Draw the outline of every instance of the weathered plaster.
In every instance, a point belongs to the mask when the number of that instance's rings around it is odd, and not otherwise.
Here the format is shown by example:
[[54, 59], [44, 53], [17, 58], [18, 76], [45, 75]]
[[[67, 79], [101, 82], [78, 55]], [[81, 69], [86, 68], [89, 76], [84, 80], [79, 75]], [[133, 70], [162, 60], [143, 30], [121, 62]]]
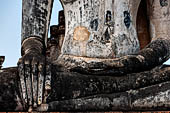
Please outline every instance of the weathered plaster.
[[[68, 54], [78, 56], [88, 57], [107, 58], [113, 58], [123, 56], [129, 54], [133, 54], [138, 52], [139, 50], [139, 42], [137, 37], [136, 28], [136, 17], [137, 11], [140, 1], [136, 1], [133, 3], [128, 0], [116, 0], [112, 1], [108, 0], [88, 0], [80, 1], [82, 0], [67, 1], [67, 4], [65, 0], [63, 1], [62, 1], [64, 8], [66, 20], [66, 31], [64, 43], [62, 49], [62, 54]], [[77, 33], [78, 28], [86, 28], [86, 30], [83, 30], [79, 29], [79, 31], [81, 35], [77, 35], [76, 31]], [[87, 34], [88, 35], [83, 35], [83, 34]], [[134, 7], [136, 8], [131, 8]]]

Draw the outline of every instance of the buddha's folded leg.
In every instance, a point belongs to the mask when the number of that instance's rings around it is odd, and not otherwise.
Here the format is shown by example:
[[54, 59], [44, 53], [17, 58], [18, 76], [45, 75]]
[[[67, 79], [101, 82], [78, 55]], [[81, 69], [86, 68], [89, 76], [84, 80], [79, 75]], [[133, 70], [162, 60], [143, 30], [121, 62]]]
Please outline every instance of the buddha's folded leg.
[[[142, 72], [140, 73], [136, 73], [114, 77], [104, 75], [102, 76], [88, 75], [71, 72], [63, 71], [57, 66], [54, 65], [52, 71], [52, 89], [50, 95], [47, 100], [46, 110], [55, 111], [85, 111], [87, 110], [92, 111], [101, 110], [105, 111], [112, 110], [155, 110], [160, 108], [165, 110], [170, 108], [169, 104], [170, 98], [169, 99], [170, 75], [169, 77], [170, 71], [170, 67], [165, 67], [159, 66], [149, 71]], [[22, 107], [20, 97], [18, 81], [17, 72], [17, 68], [11, 68], [3, 70], [0, 74], [1, 79], [0, 80], [0, 92], [1, 90], [0, 97], [0, 111], [13, 111], [17, 110], [22, 111]], [[37, 110], [43, 110], [41, 107]]]
[[111, 77], [113, 76], [106, 76], [108, 75], [104, 74], [101, 76], [92, 75], [88, 74], [83, 74], [72, 72], [65, 72], [67, 71], [62, 72], [59, 68], [59, 67], [54, 65], [52, 69], [52, 76], [51, 87], [52, 87], [50, 95], [47, 102], [64, 100], [73, 99], [90, 96], [100, 94], [108, 94], [120, 92], [124, 92], [130, 90], [142, 88], [168, 81], [170, 81], [170, 77], [169, 75], [170, 71], [170, 67], [163, 67], [159, 66], [151, 70], [138, 73], [127, 74], [125, 75]]
[[61, 101], [54, 101], [49, 103], [48, 106], [48, 110], [51, 111], [136, 111], [163, 110], [168, 110], [170, 107], [170, 82], [165, 82], [163, 83], [135, 90], [131, 90], [124, 92], [108, 94], [104, 94], [86, 97], [84, 98], [73, 99]]

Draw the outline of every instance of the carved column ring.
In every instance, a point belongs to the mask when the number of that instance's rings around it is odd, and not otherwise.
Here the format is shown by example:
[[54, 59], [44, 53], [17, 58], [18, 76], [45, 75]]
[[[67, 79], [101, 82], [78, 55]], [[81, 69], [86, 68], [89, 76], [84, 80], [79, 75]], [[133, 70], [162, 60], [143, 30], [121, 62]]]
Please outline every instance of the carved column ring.
[[26, 54], [31, 51], [34, 50], [40, 53], [43, 53], [44, 45], [42, 40], [37, 37], [30, 37], [26, 39], [22, 42], [22, 47], [21, 45], [22, 49], [22, 55], [25, 54]]

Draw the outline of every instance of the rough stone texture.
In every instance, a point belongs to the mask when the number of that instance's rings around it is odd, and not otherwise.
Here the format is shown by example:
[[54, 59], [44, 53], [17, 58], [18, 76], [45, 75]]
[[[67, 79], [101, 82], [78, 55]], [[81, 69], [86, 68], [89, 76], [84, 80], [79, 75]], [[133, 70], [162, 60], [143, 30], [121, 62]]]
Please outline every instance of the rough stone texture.
[[[112, 77], [105, 74], [99, 76], [95, 75], [79, 74], [80, 73], [69, 72], [63, 71], [65, 72], [61, 72], [58, 66], [53, 66], [52, 79], [52, 83], [51, 100], [49, 97], [49, 101], [60, 100], [74, 99], [77, 98], [89, 96], [100, 94], [107, 94], [119, 92], [124, 92], [128, 90], [138, 89], [141, 88], [168, 81], [170, 80], [169, 71], [169, 67], [164, 68], [160, 67], [155, 68], [151, 70], [138, 73], [128, 74], [129, 75], [116, 76]], [[55, 69], [57, 68], [58, 70]]]
[[53, 3], [53, 0], [34, 0], [30, 1], [24, 0], [22, 2], [22, 34], [22, 41], [23, 41], [27, 38], [32, 37], [36, 37], [40, 38], [40, 39], [45, 41], [47, 38], [48, 28], [50, 20], [52, 7]]
[[62, 101], [57, 101], [49, 103], [49, 111], [55, 111], [53, 110], [62, 111], [143, 111], [164, 110], [168, 110], [170, 106], [169, 101], [170, 103], [169, 92], [169, 87], [170, 83], [168, 82], [164, 82], [166, 83], [163, 83], [155, 85], [149, 87], [143, 88], [136, 90], [132, 90], [124, 92], [109, 94], [104, 94], [88, 97], [81, 98], [77, 99], [66, 100]]
[[19, 94], [19, 88], [17, 82], [18, 84], [17, 75], [17, 68], [15, 67], [13, 68], [12, 68], [0, 70], [1, 71], [0, 74], [0, 111], [14, 111], [16, 109], [18, 101], [17, 99], [17, 95], [15, 94]]
[[[30, 37], [38, 37], [40, 41], [37, 42], [41, 45], [44, 45], [47, 34], [52, 4], [52, 1], [48, 0], [39, 0], [27, 1], [23, 0], [23, 11], [22, 36], [23, 40], [27, 42], [23, 48], [23, 53], [30, 53], [25, 61], [23, 56], [22, 65], [19, 65], [19, 73], [20, 79], [24, 78], [24, 83], [26, 83], [26, 93], [17, 91], [20, 85], [14, 84], [1, 95], [7, 94], [11, 91], [8, 97], [12, 97], [8, 101], [4, 100], [4, 103], [12, 100], [13, 104], [10, 109], [14, 109], [15, 106], [23, 106], [19, 102], [19, 96], [16, 94], [24, 94], [28, 100], [28, 105], [33, 102], [37, 102], [37, 98], [32, 98], [31, 95], [37, 94], [39, 106], [43, 101], [43, 94], [47, 96], [49, 91], [47, 86], [49, 86], [51, 90], [51, 94], [47, 99], [47, 104], [38, 107], [40, 111], [48, 110], [53, 111], [88, 111], [101, 110], [105, 111], [116, 110], [150, 110], [163, 108], [165, 110], [170, 108], [169, 89], [169, 81], [170, 67], [159, 66], [170, 57], [169, 22], [169, 0], [147, 0], [143, 8], [138, 10], [141, 0], [79, 0], [61, 0], [65, 11], [59, 13], [59, 25], [52, 28], [58, 29], [55, 33], [51, 29], [50, 50], [46, 54], [51, 57], [51, 62], [56, 64], [52, 66], [52, 72], [50, 65], [46, 65], [46, 69], [41, 68], [45, 66], [45, 62], [39, 60], [43, 59], [41, 50], [46, 50], [42, 47], [34, 47], [34, 51], [37, 49], [41, 51], [35, 52], [36, 51], [28, 52], [32, 45], [36, 45]], [[146, 13], [136, 14], [142, 12], [141, 10], [147, 11], [148, 17], [143, 19], [137, 26], [136, 25], [137, 16], [146, 15]], [[32, 83], [35, 87], [38, 83], [38, 91], [31, 90], [31, 77], [39, 76], [37, 81]], [[142, 35], [147, 37], [144, 40], [143, 49], [139, 52], [139, 42]], [[64, 12], [66, 19], [65, 18], [66, 29], [64, 25]], [[137, 38], [136, 26], [139, 36], [139, 40]], [[35, 69], [39, 70], [38, 73], [34, 74]], [[140, 27], [148, 27], [141, 30]], [[8, 72], [6, 78], [10, 78]], [[64, 37], [64, 41], [63, 46], [61, 45]], [[53, 62], [57, 59], [58, 55], [60, 55], [57, 61]], [[28, 59], [32, 63], [27, 63]], [[4, 76], [4, 71], [0, 75]], [[33, 58], [37, 61], [32, 62]], [[42, 64], [38, 66], [34, 66], [37, 64]], [[46, 87], [42, 90], [44, 86], [44, 82]], [[145, 3], [142, 1], [141, 6]], [[47, 82], [44, 78], [48, 78]], [[16, 91], [16, 93], [12, 93], [12, 91]], [[152, 38], [148, 40], [149, 36]], [[46, 64], [48, 64], [48, 58]], [[145, 45], [150, 42], [147, 46]], [[58, 43], [55, 47], [54, 45]], [[18, 88], [14, 90], [13, 88]]]
[[137, 54], [131, 55], [129, 55], [115, 59], [107, 59], [91, 58], [79, 57], [68, 55], [64, 55], [59, 57], [55, 64], [59, 64], [70, 70], [77, 72], [89, 74], [100, 75], [107, 74], [111, 76], [117, 76], [126, 74], [130, 73], [143, 71], [151, 69], [161, 64], [167, 60], [168, 60], [170, 51], [169, 47], [170, 41], [167, 39], [158, 39], [154, 41], [153, 41], [146, 47]]
[[63, 44], [65, 33], [65, 23], [64, 12], [62, 9], [59, 13], [59, 17], [58, 18], [59, 24], [57, 25], [50, 26], [50, 35], [51, 35], [49, 39], [48, 38], [47, 46], [47, 50], [46, 55], [48, 59], [52, 62], [56, 61], [58, 57], [61, 53], [61, 49]]
[[22, 40], [22, 57], [19, 61], [18, 63], [19, 73], [21, 88], [22, 100], [24, 100], [24, 107], [30, 106], [34, 106], [35, 107], [38, 105], [42, 104], [43, 101], [44, 103], [44, 95], [46, 91], [46, 88], [44, 91], [44, 86], [46, 82], [45, 67], [45, 63], [47, 63], [45, 56], [46, 49], [45, 48], [47, 44], [47, 40], [49, 24], [50, 20], [52, 7], [53, 3], [53, 0], [30, 0], [32, 1], [23, 0], [22, 3], [22, 36], [21, 34]]
[[[62, 71], [62, 68], [54, 65], [53, 71], [52, 82], [52, 90], [47, 102], [48, 104], [48, 111], [135, 111], [140, 110], [138, 111], [145, 110], [168, 110], [170, 107], [169, 101], [170, 103], [170, 90], [169, 92], [170, 86], [170, 67], [165, 65], [157, 67], [149, 71], [144, 72], [125, 75], [118, 77], [112, 77], [105, 75], [101, 76], [87, 75], [71, 72]], [[17, 83], [17, 68], [10, 68], [2, 70], [4, 71], [0, 73], [0, 92], [1, 90], [0, 97], [1, 98], [0, 105], [1, 103], [0, 111], [15, 111], [18, 106], [22, 109], [22, 104], [20, 103], [19, 92], [19, 87]], [[21, 109], [18, 110], [22, 111]], [[43, 109], [39, 108], [41, 110]]]

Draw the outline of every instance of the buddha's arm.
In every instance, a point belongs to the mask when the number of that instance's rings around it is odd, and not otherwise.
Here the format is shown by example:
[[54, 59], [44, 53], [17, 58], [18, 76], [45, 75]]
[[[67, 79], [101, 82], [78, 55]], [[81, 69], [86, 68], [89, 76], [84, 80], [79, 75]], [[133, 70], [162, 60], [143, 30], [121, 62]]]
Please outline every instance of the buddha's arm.
[[64, 65], [64, 66], [72, 71], [74, 71], [87, 74], [102, 75], [116, 76], [128, 74], [128, 73], [141, 72], [147, 70], [149, 70], [159, 65], [160, 65], [169, 59], [170, 50], [169, 48], [170, 40], [164, 39], [158, 39], [154, 41], [153, 41], [146, 47], [137, 54], [131, 55], [129, 55], [122, 57], [114, 59], [102, 59], [90, 58], [78, 57], [67, 55], [60, 56], [58, 62], [55, 63], [59, 64]]
[[44, 95], [43, 96], [43, 91], [45, 76], [45, 53], [45, 45], [47, 37], [48, 29], [50, 18], [53, 1], [54, 0], [23, 0], [22, 3], [22, 53], [22, 57], [19, 61], [18, 63], [19, 75], [20, 77], [22, 98], [24, 101], [26, 107], [34, 105], [35, 108], [38, 105], [42, 104]]

